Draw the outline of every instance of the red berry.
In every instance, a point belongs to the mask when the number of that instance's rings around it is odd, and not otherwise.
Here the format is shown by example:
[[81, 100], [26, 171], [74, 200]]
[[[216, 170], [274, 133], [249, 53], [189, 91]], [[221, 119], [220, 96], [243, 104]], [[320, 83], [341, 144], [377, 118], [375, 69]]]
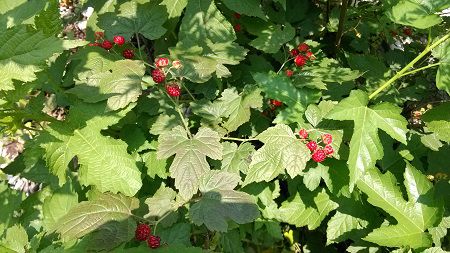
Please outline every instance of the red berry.
[[324, 134], [323, 133], [322, 138], [323, 143], [327, 145], [332, 143], [332, 139], [333, 139], [331, 134]]
[[298, 50], [301, 52], [305, 52], [309, 50], [309, 46], [305, 43], [302, 43], [298, 45]]
[[312, 158], [314, 161], [319, 163], [325, 160], [326, 159], [326, 155], [324, 150], [320, 149], [316, 150], [312, 155]]
[[125, 42], [125, 38], [122, 36], [114, 36], [113, 40], [115, 44], [119, 45], [119, 46], [124, 44]]
[[274, 99], [271, 99], [270, 102], [273, 106], [278, 107], [282, 106], [282, 102]]
[[314, 60], [315, 58], [314, 54], [310, 51], [306, 52], [305, 56], [310, 60]]
[[161, 68], [168, 66], [169, 62], [170, 61], [166, 58], [160, 57], [162, 58], [157, 58], [155, 61], [155, 63], [156, 67]]
[[306, 129], [301, 129], [299, 132], [299, 134], [300, 138], [305, 139], [309, 138], [308, 137], [308, 133]]
[[134, 51], [131, 49], [125, 49], [122, 54], [124, 58], [128, 59], [132, 59], [134, 56]]
[[95, 34], [94, 35], [96, 40], [102, 39], [104, 37], [104, 33], [102, 32], [95, 32]]
[[113, 46], [113, 44], [108, 40], [104, 40], [101, 46], [103, 46], [101, 47], [107, 50], [111, 49]]
[[317, 143], [314, 141], [309, 141], [306, 145], [309, 150], [311, 151], [315, 151], [318, 147]]
[[154, 249], [159, 247], [160, 245], [160, 240], [161, 240], [159, 236], [150, 235], [150, 236], [147, 241], [147, 243], [149, 247]]
[[296, 66], [301, 67], [305, 65], [307, 61], [307, 57], [302, 55], [298, 55], [294, 60], [294, 61], [296, 65]]
[[398, 35], [399, 34], [395, 31], [392, 31], [390, 32], [392, 37], [394, 37]]
[[139, 241], [143, 241], [147, 240], [151, 232], [151, 228], [146, 224], [142, 224], [142, 223], [138, 225], [135, 231], [135, 238]]
[[324, 151], [327, 156], [331, 156], [334, 152], [334, 150], [332, 146], [328, 145], [326, 145], [323, 150], [324, 150]]
[[286, 76], [291, 77], [294, 73], [292, 70], [288, 69], [289, 70], [286, 70], [285, 74], [286, 72]]
[[237, 19], [240, 19], [241, 18], [241, 14], [237, 13], [234, 13], [234, 17]]
[[96, 42], [94, 43], [89, 43], [88, 46], [101, 46], [101, 44]]
[[174, 97], [179, 97], [181, 93], [181, 88], [175, 83], [173, 83], [165, 86], [166, 90], [169, 95], [169, 96]]
[[241, 25], [240, 24], [236, 24], [234, 25], [234, 29], [236, 32], [240, 32], [241, 30]]
[[298, 50], [294, 48], [295, 49], [290, 50], [290, 55], [294, 57], [298, 55], [299, 53], [299, 51]]
[[404, 28], [403, 31], [404, 35], [409, 36], [413, 35], [412, 34], [412, 29], [408, 27]]
[[163, 71], [159, 69], [155, 69], [153, 70], [152, 70], [151, 74], [153, 79], [156, 83], [160, 83], [164, 82], [165, 78], [165, 75]]

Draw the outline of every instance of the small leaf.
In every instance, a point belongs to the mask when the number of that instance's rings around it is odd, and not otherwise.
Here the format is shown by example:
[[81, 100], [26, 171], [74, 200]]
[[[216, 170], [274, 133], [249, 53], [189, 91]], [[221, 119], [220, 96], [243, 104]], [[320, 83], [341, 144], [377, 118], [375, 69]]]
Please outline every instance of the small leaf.
[[170, 212], [176, 211], [178, 209], [178, 205], [175, 199], [177, 195], [175, 191], [167, 187], [163, 184], [156, 192], [152, 197], [146, 199], [145, 202], [148, 206], [149, 212], [145, 217], [150, 217], [159, 218]]
[[269, 53], [273, 54], [278, 52], [282, 45], [288, 42], [294, 38], [295, 34], [295, 29], [288, 23], [286, 23], [283, 28], [279, 25], [270, 25], [263, 29], [258, 31], [257, 38], [249, 43], [252, 46], [259, 50]]
[[182, 13], [188, 2], [188, 0], [164, 0], [159, 4], [165, 6], [167, 10], [168, 16], [169, 19], [181, 16]]
[[6, 230], [6, 235], [1, 242], [1, 244], [14, 252], [21, 253], [25, 253], [28, 243], [28, 236], [25, 230], [22, 226], [18, 225], [14, 225]]
[[76, 192], [72, 189], [72, 185], [68, 182], [63, 187], [58, 189], [53, 194], [45, 199], [42, 206], [43, 212], [43, 224], [44, 228], [48, 231], [55, 226], [57, 221], [63, 216], [67, 214], [71, 208], [78, 204], [78, 196]]
[[171, 177], [175, 179], [175, 186], [179, 191], [180, 195], [188, 201], [193, 195], [197, 193], [200, 179], [204, 173], [208, 172], [210, 168], [206, 158], [208, 156], [213, 159], [222, 159], [222, 147], [218, 133], [208, 128], [200, 128], [197, 134], [192, 139], [188, 139], [186, 131], [183, 127], [177, 126], [170, 132], [163, 133], [158, 139], [159, 145], [157, 155], [158, 159], [165, 159], [175, 154], [176, 155], [169, 169]]
[[260, 1], [256, 0], [248, 0], [244, 1], [236, 0], [223, 0], [224, 4], [230, 9], [237, 13], [242, 14], [247, 16], [251, 16], [258, 17], [262, 19], [266, 19], [266, 18], [262, 10], [260, 5]]
[[425, 29], [441, 23], [442, 21], [441, 17], [436, 13], [449, 7], [450, 5], [447, 0], [427, 0], [418, 2], [413, 0], [401, 0], [388, 11], [388, 15], [391, 19], [393, 21], [400, 24], [411, 26], [421, 29]]
[[450, 103], [448, 102], [440, 105], [426, 112], [422, 117], [422, 119], [426, 124], [429, 130], [435, 134], [440, 140], [450, 143], [450, 114], [448, 113], [450, 110]]
[[256, 149], [248, 142], [240, 144], [238, 148], [237, 144], [229, 142], [223, 142], [223, 158], [221, 168], [224, 171], [235, 173], [239, 174], [239, 172], [246, 174], [249, 168], [250, 162], [250, 156]]

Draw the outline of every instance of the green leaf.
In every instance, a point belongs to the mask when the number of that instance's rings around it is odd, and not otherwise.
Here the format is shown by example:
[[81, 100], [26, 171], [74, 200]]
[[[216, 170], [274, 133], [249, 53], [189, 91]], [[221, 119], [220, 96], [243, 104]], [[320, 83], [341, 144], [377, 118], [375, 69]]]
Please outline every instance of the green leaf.
[[450, 94], [450, 40], [446, 39], [448, 40], [444, 42], [440, 45], [433, 51], [433, 55], [435, 55], [439, 60], [440, 65], [439, 66], [436, 76], [436, 85], [438, 89], [443, 90]]
[[168, 16], [169, 19], [181, 16], [182, 13], [188, 2], [188, 0], [164, 0], [159, 4], [165, 6], [167, 10]]
[[120, 245], [133, 239], [135, 235], [136, 225], [136, 221], [132, 219], [129, 219], [121, 221], [109, 221], [107, 224], [100, 227], [95, 231], [87, 235], [82, 241], [87, 241], [87, 249], [90, 251], [105, 251], [109, 252], [113, 249]]
[[40, 10], [44, 9], [48, 1], [42, 0], [35, 0], [31, 1], [25, 0], [17, 0], [15, 1], [0, 1], [0, 26], [2, 30], [8, 28], [22, 24], [32, 24], [33, 18]]
[[240, 178], [238, 175], [220, 171], [210, 171], [205, 173], [201, 179], [199, 187], [202, 194], [201, 200], [190, 207], [189, 211], [190, 217], [193, 223], [199, 226], [203, 224], [210, 230], [226, 232], [228, 228], [227, 220], [231, 220], [239, 224], [243, 224], [251, 222], [259, 216], [258, 208], [253, 197], [246, 193], [232, 190], [239, 184]]
[[248, 16], [252, 16], [261, 18], [262, 19], [266, 19], [265, 15], [262, 10], [260, 5], [260, 1], [258, 0], [249, 0], [245, 1], [233, 0], [223, 0], [224, 4], [230, 9], [235, 12], [241, 14]]
[[175, 199], [177, 195], [175, 191], [167, 187], [163, 184], [156, 192], [152, 197], [146, 199], [145, 202], [148, 206], [149, 212], [145, 217], [159, 218], [170, 212], [176, 211], [180, 205]]
[[[78, 79], [76, 82], [76, 86], [68, 91], [69, 93], [74, 94], [83, 100], [89, 103], [94, 103], [106, 100], [110, 110], [117, 110], [126, 107], [129, 103], [137, 101], [138, 98], [142, 91], [141, 86], [141, 80], [145, 72], [145, 68], [141, 61], [137, 61], [123, 60], [112, 62], [99, 56], [100, 57], [92, 57], [92, 59], [88, 53], [88, 63], [94, 65], [95, 69], [90, 69], [86, 66], [84, 72], [78, 74]], [[86, 75], [88, 71], [89, 75]]]
[[165, 159], [157, 159], [157, 156], [155, 151], [151, 151], [142, 155], [142, 158], [147, 168], [147, 173], [150, 177], [154, 179], [157, 176], [163, 179], [166, 179], [168, 175], [167, 170], [168, 161]]
[[55, 223], [53, 229], [60, 233], [63, 240], [68, 241], [79, 238], [100, 228], [103, 229], [116, 230], [119, 222], [128, 220], [132, 215], [132, 210], [138, 208], [139, 202], [137, 199], [128, 197], [118, 194], [104, 193], [94, 200], [90, 201], [84, 201], [75, 206], [65, 215], [61, 217], [57, 223]]
[[[306, 66], [301, 70], [308, 74], [308, 76], [305, 76], [306, 82], [316, 82], [337, 83], [342, 84], [343, 82], [352, 81], [358, 78], [360, 75], [359, 71], [354, 70], [340, 66], [339, 62], [333, 59], [322, 58], [318, 65]], [[311, 77], [313, 78], [306, 78]]]
[[18, 26], [13, 28], [1, 30], [0, 33], [0, 90], [8, 90], [13, 88], [13, 80], [17, 80], [27, 82], [34, 80], [36, 77], [35, 73], [40, 71], [45, 67], [46, 60], [52, 56], [53, 54], [62, 52], [65, 48], [61, 40], [53, 36], [45, 35], [41, 32], [36, 30], [30, 29], [25, 26]]
[[432, 109], [427, 111], [422, 117], [422, 119], [426, 124], [429, 130], [434, 133], [440, 140], [450, 143], [450, 114], [448, 113], [450, 110], [450, 102], [446, 102]]
[[239, 231], [235, 229], [230, 231], [226, 233], [222, 233], [220, 237], [220, 244], [222, 247], [223, 252], [228, 253], [243, 253], [245, 252], [242, 246], [242, 244]]
[[295, 135], [287, 125], [280, 124], [269, 128], [256, 137], [257, 139], [264, 143], [264, 146], [258, 150], [253, 154], [251, 164], [244, 182], [244, 185], [254, 182], [269, 181], [284, 173], [285, 169], [292, 178], [301, 174], [310, 158], [310, 152], [307, 148]]
[[327, 245], [331, 242], [337, 242], [344, 241], [340, 237], [344, 236], [348, 233], [355, 231], [361, 230], [367, 227], [368, 221], [354, 216], [337, 211], [333, 217], [328, 221], [327, 228]]
[[311, 167], [303, 176], [303, 182], [307, 188], [311, 191], [314, 191], [319, 185], [322, 179], [324, 179], [324, 180], [327, 185], [327, 186], [332, 184], [331, 181], [329, 173], [328, 174], [329, 167], [324, 165], [320, 163], [318, 163], [316, 167]]
[[[179, 245], [171, 246], [173, 245], [167, 245], [169, 246], [160, 247], [156, 249], [151, 249], [151, 252], [158, 253], [172, 253], [176, 252], [189, 253], [207, 253], [208, 251], [195, 247], [187, 247]], [[137, 248], [133, 247], [134, 248], [120, 248], [113, 252], [118, 253], [145, 253], [149, 252], [149, 247], [145, 244], [146, 245], [143, 244]]]
[[362, 91], [357, 90], [353, 90], [348, 98], [344, 99], [337, 105], [333, 109], [327, 116], [327, 118], [337, 120], [354, 120], [354, 129], [350, 144], [350, 152], [348, 162], [350, 173], [350, 190], [352, 190], [356, 182], [364, 173], [367, 169], [372, 168], [377, 160], [383, 158], [383, 149], [378, 134], [378, 129], [382, 129], [393, 138], [401, 142], [406, 144], [406, 130], [407, 121], [400, 115], [401, 109], [389, 103], [381, 103], [371, 107], [367, 107], [368, 101], [368, 95]]
[[441, 243], [442, 240], [447, 234], [450, 227], [450, 216], [445, 216], [447, 217], [443, 217], [441, 221], [438, 225], [438, 226], [430, 228], [428, 230], [432, 237], [433, 241], [433, 243], [437, 246], [441, 246], [442, 242]]
[[190, 238], [191, 236], [191, 224], [185, 223], [178, 223], [173, 226], [169, 228], [164, 229], [160, 229], [158, 226], [157, 235], [161, 236], [161, 241], [166, 242], [170, 242], [171, 247], [172, 246], [180, 245], [187, 246], [191, 246]]
[[338, 204], [332, 201], [324, 189], [323, 188], [321, 192], [314, 193], [313, 199], [315, 207], [310, 206], [305, 204], [303, 198], [306, 196], [313, 194], [306, 191], [307, 192], [302, 193], [302, 197], [298, 192], [291, 200], [284, 201], [279, 209], [279, 220], [287, 223], [292, 224], [298, 227], [302, 227], [307, 225], [309, 230], [312, 230], [318, 227], [326, 216], [332, 211], [338, 207]]
[[47, 35], [57, 35], [62, 30], [63, 26], [61, 16], [59, 12], [59, 4], [56, 2], [49, 2], [49, 6], [44, 10], [39, 13], [34, 19], [35, 21], [35, 25], [37, 29], [42, 31]]
[[432, 185], [427, 178], [411, 165], [407, 164], [404, 175], [405, 181], [404, 181], [409, 201], [405, 201], [401, 191], [397, 185], [395, 177], [389, 172], [383, 175], [376, 169], [369, 169], [360, 179], [357, 183], [359, 189], [369, 196], [368, 201], [373, 205], [381, 208], [396, 219], [397, 223], [394, 225], [383, 226], [372, 231], [364, 240], [384, 246], [394, 247], [409, 246], [413, 248], [430, 247], [432, 242], [431, 237], [426, 231], [429, 228], [433, 227], [435, 223], [440, 221], [442, 216], [442, 206], [434, 195]]
[[433, 248], [429, 248], [421, 252], [424, 253], [448, 253], [448, 251], [444, 251], [441, 247], [431, 247]]
[[28, 236], [25, 230], [22, 226], [18, 225], [15, 225], [7, 229], [5, 238], [1, 241], [1, 245], [2, 244], [14, 252], [21, 253], [25, 253], [28, 243]]
[[68, 213], [71, 208], [78, 204], [78, 197], [77, 193], [73, 190], [72, 185], [68, 182], [61, 188], [57, 190], [50, 196], [45, 199], [42, 206], [43, 212], [43, 225], [46, 230], [50, 231], [52, 227], [54, 227], [60, 218]]
[[171, 177], [175, 179], [175, 187], [179, 190], [179, 194], [188, 201], [193, 195], [197, 193], [199, 185], [199, 181], [202, 175], [210, 170], [209, 164], [206, 159], [206, 156], [217, 160], [222, 159], [222, 147], [218, 133], [208, 128], [200, 128], [197, 134], [191, 139], [188, 138], [186, 131], [183, 127], [177, 126], [170, 132], [163, 133], [158, 139], [159, 145], [157, 153], [158, 159], [166, 159], [175, 154], [176, 155], [169, 169]]
[[241, 172], [246, 174], [249, 168], [251, 155], [255, 150], [254, 146], [248, 142], [240, 144], [239, 146], [235, 143], [227, 142], [223, 142], [223, 157], [221, 166], [221, 170], [229, 172], [238, 174]]
[[279, 181], [277, 180], [272, 183], [263, 183], [251, 184], [243, 188], [243, 192], [244, 191], [258, 198], [258, 204], [259, 202], [263, 205], [260, 205], [260, 209], [263, 216], [268, 219], [276, 219], [278, 216], [278, 205], [275, 200], [280, 196], [280, 188]]
[[[2, 204], [2, 208], [0, 214], [0, 237], [3, 237], [6, 230], [15, 220], [13, 215], [15, 210], [19, 209], [23, 198], [24, 200], [25, 196], [22, 192], [16, 191], [10, 188], [8, 184], [2, 182], [0, 185], [0, 201]], [[1, 169], [0, 173], [2, 173]]]
[[413, 0], [401, 0], [388, 11], [388, 15], [393, 22], [401, 24], [415, 27], [421, 29], [425, 29], [441, 23], [442, 21], [441, 17], [436, 13], [441, 11], [449, 7], [450, 5], [447, 0], [427, 0], [418, 2]]
[[196, 41], [200, 45], [209, 41], [213, 43], [228, 43], [236, 39], [236, 35], [232, 26], [221, 13], [217, 8], [213, 0], [200, 0], [198, 1], [188, 1], [187, 7], [181, 24], [178, 37], [179, 41]]
[[165, 34], [166, 30], [162, 25], [164, 24], [167, 18], [167, 12], [164, 6], [154, 4], [154, 2], [141, 4], [135, 1], [126, 1], [118, 7], [119, 11], [118, 12], [108, 12], [99, 16], [98, 21], [99, 27], [105, 30], [105, 35], [107, 38], [111, 38], [116, 35], [123, 35], [127, 41], [137, 34], [141, 34], [148, 39], [153, 40], [160, 38]]
[[287, 22], [282, 29], [281, 25], [270, 25], [263, 29], [258, 31], [257, 38], [250, 42], [249, 44], [257, 49], [265, 52], [274, 54], [274, 53], [278, 52], [281, 46], [293, 39], [295, 35], [295, 29]]

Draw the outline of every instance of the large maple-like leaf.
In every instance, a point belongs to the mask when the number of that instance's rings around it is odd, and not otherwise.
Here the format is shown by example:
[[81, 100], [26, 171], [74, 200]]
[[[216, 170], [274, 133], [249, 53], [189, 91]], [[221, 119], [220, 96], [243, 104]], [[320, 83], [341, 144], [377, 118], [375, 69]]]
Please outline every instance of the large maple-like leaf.
[[363, 239], [384, 246], [395, 247], [408, 246], [414, 248], [429, 247], [432, 243], [431, 235], [425, 231], [432, 227], [442, 219], [442, 203], [435, 196], [433, 187], [426, 177], [411, 165], [407, 164], [404, 175], [404, 183], [408, 197], [408, 202], [403, 197], [402, 192], [396, 184], [396, 178], [389, 172], [382, 174], [376, 169], [370, 169], [363, 175], [357, 183], [359, 189], [368, 195], [368, 201], [373, 205], [381, 208], [396, 219], [397, 223], [394, 225], [383, 226], [374, 230]]
[[354, 129], [350, 144], [350, 152], [348, 161], [350, 172], [350, 189], [352, 190], [356, 182], [364, 173], [368, 168], [374, 167], [376, 160], [383, 158], [383, 150], [382, 145], [378, 136], [378, 129], [383, 130], [393, 138], [403, 143], [406, 143], [407, 122], [400, 114], [402, 109], [389, 103], [381, 103], [371, 107], [366, 106], [369, 101], [366, 93], [358, 90], [353, 90], [348, 98], [344, 99], [337, 105], [333, 109], [326, 117], [330, 119], [339, 120], [350, 120], [354, 121]]
[[180, 195], [187, 200], [197, 193], [199, 185], [199, 181], [202, 175], [211, 169], [206, 159], [207, 156], [213, 159], [222, 159], [222, 147], [219, 134], [208, 128], [200, 128], [198, 132], [192, 139], [188, 138], [186, 130], [182, 126], [177, 126], [172, 131], [164, 133], [158, 138], [159, 144], [157, 154], [158, 158], [165, 159], [175, 154], [176, 155], [169, 169], [170, 176], [175, 179], [175, 186], [179, 191]]
[[310, 158], [310, 152], [306, 146], [299, 140], [287, 125], [280, 124], [276, 126], [269, 128], [256, 137], [257, 139], [264, 143], [264, 146], [258, 150], [253, 154], [252, 159], [244, 184], [248, 184], [253, 182], [270, 181], [279, 175], [284, 173], [285, 169], [289, 175], [293, 178], [301, 173], [305, 167], [307, 162]]
[[240, 180], [240, 176], [231, 173], [220, 171], [209, 171], [202, 176], [199, 187], [202, 194], [201, 200], [191, 206], [190, 210], [189, 210], [192, 221], [198, 226], [205, 224], [208, 229], [217, 231], [226, 232], [228, 228], [227, 220], [232, 220], [237, 223], [240, 224], [251, 222], [259, 216], [258, 206], [257, 206], [253, 197], [246, 193], [233, 190], [236, 187]]

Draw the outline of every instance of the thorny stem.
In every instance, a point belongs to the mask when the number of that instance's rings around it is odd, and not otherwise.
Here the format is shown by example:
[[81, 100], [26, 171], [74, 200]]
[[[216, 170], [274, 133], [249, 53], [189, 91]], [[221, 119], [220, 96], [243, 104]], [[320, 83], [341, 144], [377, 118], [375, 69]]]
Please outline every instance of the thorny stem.
[[410, 68], [422, 58], [426, 55], [433, 49], [446, 40], [450, 37], [450, 33], [449, 33], [429, 46], [426, 47], [422, 53], [421, 53], [395, 75], [376, 90], [371, 94], [369, 95], [369, 99], [372, 99], [385, 89], [387, 88], [398, 79], [404, 75]]

